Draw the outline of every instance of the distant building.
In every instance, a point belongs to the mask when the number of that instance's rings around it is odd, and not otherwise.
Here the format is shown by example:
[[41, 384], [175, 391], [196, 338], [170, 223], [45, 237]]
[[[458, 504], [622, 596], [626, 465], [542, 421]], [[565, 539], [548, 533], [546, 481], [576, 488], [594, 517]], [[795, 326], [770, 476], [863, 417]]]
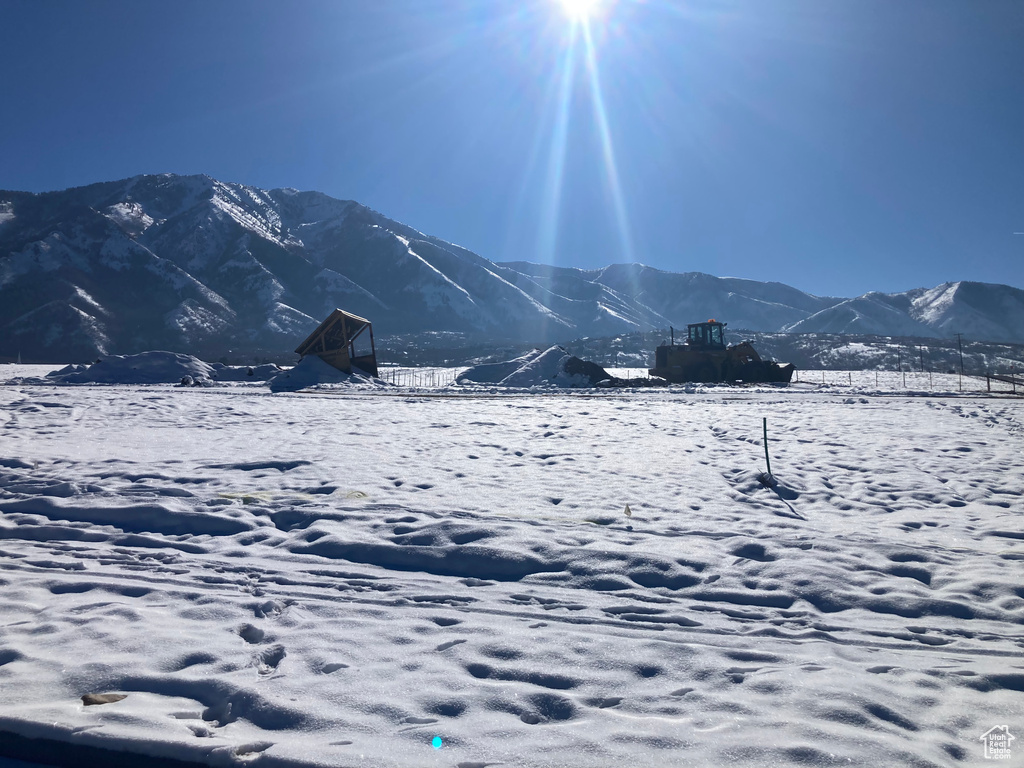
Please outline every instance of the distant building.
[[378, 373], [371, 321], [339, 309], [335, 309], [295, 351], [301, 356], [316, 355], [332, 366], [346, 373], [351, 373], [354, 367], [375, 377]]

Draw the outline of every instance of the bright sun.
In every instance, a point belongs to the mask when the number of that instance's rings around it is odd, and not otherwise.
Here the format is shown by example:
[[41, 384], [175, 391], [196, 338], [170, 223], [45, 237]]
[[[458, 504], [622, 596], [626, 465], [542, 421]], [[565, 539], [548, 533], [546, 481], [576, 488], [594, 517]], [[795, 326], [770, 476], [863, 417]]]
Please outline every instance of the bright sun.
[[596, 14], [602, 4], [602, 0], [557, 0], [558, 3], [569, 18], [575, 21], [586, 21]]

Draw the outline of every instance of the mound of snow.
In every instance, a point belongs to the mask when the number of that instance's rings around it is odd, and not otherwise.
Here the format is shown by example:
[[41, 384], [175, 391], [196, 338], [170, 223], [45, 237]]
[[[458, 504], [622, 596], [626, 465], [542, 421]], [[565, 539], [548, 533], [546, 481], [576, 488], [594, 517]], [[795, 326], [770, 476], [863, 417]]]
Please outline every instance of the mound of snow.
[[275, 364], [270, 363], [254, 366], [228, 366], [221, 363], [212, 363], [213, 379], [224, 382], [267, 381], [281, 373], [282, 369]]
[[535, 349], [530, 352], [507, 361], [477, 365], [459, 374], [457, 381], [463, 383], [498, 384], [540, 355], [540, 350]]
[[536, 350], [508, 361], [481, 365], [468, 369], [459, 375], [457, 383], [495, 384], [502, 386], [522, 388], [541, 386], [576, 387], [590, 387], [610, 377], [601, 367], [570, 355], [561, 346], [553, 346], [543, 352]]
[[[553, 346], [533, 358], [500, 382], [503, 386], [518, 387], [528, 387], [552, 383], [560, 374], [564, 374], [564, 365], [570, 356], [562, 347]], [[573, 386], [567, 381], [562, 381], [561, 386]]]
[[350, 387], [369, 388], [377, 387], [381, 382], [355, 367], [352, 374], [345, 373], [333, 367], [314, 354], [305, 357], [293, 368], [281, 372], [269, 380], [271, 392], [293, 392], [309, 387], [331, 385], [345, 385]]
[[100, 383], [123, 384], [179, 383], [188, 375], [194, 382], [213, 379], [214, 370], [212, 366], [190, 355], [161, 351], [149, 351], [133, 355], [112, 355], [104, 357], [89, 365], [71, 365], [46, 375], [50, 381], [62, 383]]

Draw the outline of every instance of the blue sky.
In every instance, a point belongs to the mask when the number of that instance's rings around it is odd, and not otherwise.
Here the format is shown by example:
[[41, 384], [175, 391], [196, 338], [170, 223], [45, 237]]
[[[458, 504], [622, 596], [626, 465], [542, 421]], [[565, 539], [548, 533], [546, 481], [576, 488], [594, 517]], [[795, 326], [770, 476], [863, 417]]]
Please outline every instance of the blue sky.
[[587, 268], [633, 260], [664, 269], [783, 281], [814, 294], [852, 296], [871, 290], [896, 291], [964, 279], [1023, 285], [1024, 229], [1024, 3], [1019, 0], [693, 0], [607, 0], [586, 25], [570, 20], [556, 0], [411, 0], [86, 2], [0, 0], [0, 188], [42, 191], [147, 173], [199, 173], [267, 188], [291, 186], [356, 201], [496, 261], [519, 259]]

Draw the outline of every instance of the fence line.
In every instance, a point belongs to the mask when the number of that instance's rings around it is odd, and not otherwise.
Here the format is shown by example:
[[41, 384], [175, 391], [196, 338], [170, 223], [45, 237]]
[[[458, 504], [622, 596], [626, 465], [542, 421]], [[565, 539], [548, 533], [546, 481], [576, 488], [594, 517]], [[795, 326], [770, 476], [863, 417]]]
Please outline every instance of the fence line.
[[381, 380], [397, 386], [416, 388], [437, 388], [446, 386], [455, 383], [457, 369], [432, 369], [420, 370], [405, 368], [389, 367], [380, 369], [378, 373]]
[[[836, 371], [823, 370], [798, 370], [794, 372], [793, 383], [800, 383], [830, 386], [869, 387], [889, 389], [986, 391], [985, 392], [1024, 394], [1024, 378], [1015, 372], [1009, 375], [997, 374], [966, 375], [962, 377], [957, 373], [941, 373], [929, 371]], [[433, 368], [421, 369], [398, 367], [384, 367], [379, 370], [379, 378], [396, 386], [414, 388], [441, 388], [455, 383], [459, 368]], [[627, 380], [646, 378], [643, 374], [619, 370]]]
[[1017, 394], [1017, 387], [1020, 385], [1024, 393], [1024, 379], [1019, 378], [1015, 371], [1009, 375], [985, 374], [987, 389], [990, 393], [992, 390], [992, 383], [993, 381], [1011, 384], [1013, 394]]
[[878, 371], [866, 370], [858, 371], [808, 370], [794, 371], [793, 383], [800, 383], [830, 386], [871, 387], [887, 389], [983, 391], [997, 393], [1024, 394], [1024, 378], [1017, 374], [974, 374], [942, 373], [931, 371]]

